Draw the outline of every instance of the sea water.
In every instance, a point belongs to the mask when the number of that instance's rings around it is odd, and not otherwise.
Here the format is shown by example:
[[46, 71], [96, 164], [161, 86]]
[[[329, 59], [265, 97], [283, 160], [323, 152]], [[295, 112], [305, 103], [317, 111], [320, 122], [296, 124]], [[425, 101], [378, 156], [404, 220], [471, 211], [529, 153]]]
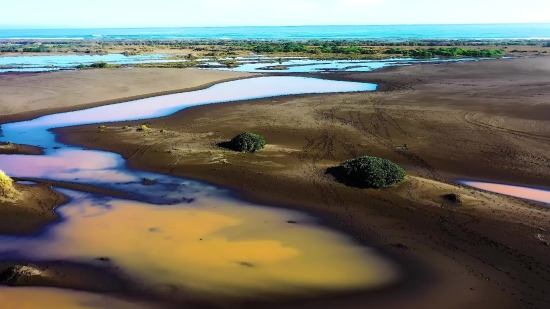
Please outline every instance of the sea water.
[[0, 39], [79, 39], [83, 40], [112, 39], [222, 39], [379, 39], [383, 40], [394, 39], [531, 39], [550, 38], [550, 23], [542, 24], [473, 24], [451, 25], [393, 25], [317, 26], [225, 27], [189, 27], [167, 28], [121, 28], [87, 29], [0, 29]]

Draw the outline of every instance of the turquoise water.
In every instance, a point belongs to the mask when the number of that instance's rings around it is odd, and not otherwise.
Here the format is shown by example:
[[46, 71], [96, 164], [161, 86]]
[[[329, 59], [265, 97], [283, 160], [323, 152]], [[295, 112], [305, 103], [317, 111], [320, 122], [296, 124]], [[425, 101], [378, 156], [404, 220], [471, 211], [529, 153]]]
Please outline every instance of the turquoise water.
[[169, 28], [90, 29], [0, 29], [0, 39], [15, 38], [30, 39], [34, 38], [81, 39], [484, 39], [529, 38], [550, 38], [550, 23], [543, 24], [499, 24], [455, 25], [392, 25], [358, 26], [299, 26], [277, 27], [191, 27]]
[[[207, 69], [226, 70], [241, 72], [286, 72], [290, 73], [347, 71], [351, 72], [370, 71], [390, 66], [404, 66], [417, 63], [432, 62], [451, 62], [480, 60], [471, 58], [451, 59], [423, 59], [401, 58], [378, 60], [314, 60], [305, 58], [299, 59], [294, 58], [290, 59], [283, 58], [279, 64], [278, 59], [261, 56], [255, 56], [250, 58], [240, 57], [235, 58], [241, 66], [234, 68], [227, 68], [216, 62], [206, 59], [199, 59], [199, 68]], [[99, 61], [103, 61], [113, 64], [122, 64], [129, 65], [141, 63], [163, 63], [188, 61], [166, 59], [166, 55], [159, 54], [147, 55], [125, 56], [121, 54], [110, 54], [106, 55], [68, 55], [44, 56], [40, 55], [34, 56], [16, 56], [0, 57], [0, 73], [13, 72], [41, 72], [63, 70], [73, 70], [79, 64], [87, 65]], [[281, 65], [285, 68], [274, 70], [268, 68]]]
[[235, 68], [216, 67], [220, 64], [216, 62], [207, 62], [200, 68], [209, 69], [243, 72], [267, 73], [271, 72], [300, 73], [323, 72], [365, 72], [392, 66], [405, 66], [422, 63], [462, 62], [467, 61], [476, 61], [481, 59], [468, 58], [452, 59], [424, 59], [400, 58], [377, 60], [323, 60], [301, 59], [287, 59], [281, 58], [282, 61], [273, 61], [276, 59], [267, 59], [272, 61], [267, 63], [265, 58], [260, 58], [264, 60], [255, 62], [241, 59], [237, 61], [242, 65]]

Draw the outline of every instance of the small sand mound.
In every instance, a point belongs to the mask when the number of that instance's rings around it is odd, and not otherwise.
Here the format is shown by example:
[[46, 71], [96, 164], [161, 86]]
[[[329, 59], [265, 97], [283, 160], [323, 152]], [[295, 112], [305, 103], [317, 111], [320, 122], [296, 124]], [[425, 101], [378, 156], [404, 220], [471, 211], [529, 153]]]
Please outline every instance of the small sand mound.
[[451, 202], [458, 203], [462, 203], [462, 199], [460, 195], [461, 194], [454, 193], [451, 193], [443, 195], [443, 198]]
[[25, 285], [26, 281], [27, 283], [31, 277], [38, 276], [42, 276], [42, 271], [34, 266], [26, 265], [18, 265], [9, 268], [0, 273], [0, 284], [3, 284], [13, 286]]
[[19, 192], [14, 188], [13, 184], [13, 180], [8, 176], [1, 170], [0, 171], [0, 198], [4, 198], [13, 199], [18, 197], [19, 196]]

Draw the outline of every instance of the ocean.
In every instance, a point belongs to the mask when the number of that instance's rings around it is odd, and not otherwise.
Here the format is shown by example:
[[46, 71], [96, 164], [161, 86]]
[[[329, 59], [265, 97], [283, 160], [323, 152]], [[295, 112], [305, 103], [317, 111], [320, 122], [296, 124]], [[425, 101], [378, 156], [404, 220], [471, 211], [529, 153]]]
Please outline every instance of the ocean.
[[266, 39], [270, 40], [293, 39], [372, 39], [385, 40], [408, 39], [550, 39], [550, 23], [542, 24], [474, 24], [452, 25], [381, 25], [359, 26], [296, 26], [274, 27], [192, 27], [170, 28], [124, 28], [76, 29], [0, 29], [0, 39], [73, 39], [80, 40], [103, 39], [143, 39], [241, 39]]

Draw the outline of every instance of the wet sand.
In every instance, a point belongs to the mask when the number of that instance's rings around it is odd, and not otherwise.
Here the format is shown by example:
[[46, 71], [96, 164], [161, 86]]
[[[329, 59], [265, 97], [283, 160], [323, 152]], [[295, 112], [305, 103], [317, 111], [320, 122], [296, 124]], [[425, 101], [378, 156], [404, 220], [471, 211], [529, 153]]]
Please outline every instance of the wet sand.
[[13, 186], [22, 194], [15, 203], [11, 201], [0, 198], [0, 212], [2, 217], [0, 220], [0, 234], [28, 234], [36, 231], [45, 225], [57, 219], [57, 217], [53, 210], [57, 206], [69, 201], [65, 196], [55, 191], [49, 186], [45, 184], [29, 185], [16, 184]]
[[38, 147], [26, 145], [22, 145], [7, 143], [0, 143], [0, 154], [12, 154], [33, 155], [40, 155], [44, 153], [43, 149], [42, 149]]
[[[359, 241], [376, 247], [389, 256], [407, 266], [409, 281], [393, 289], [283, 305], [287, 308], [314, 306], [321, 308], [423, 308], [427, 307], [470, 308], [543, 308], [548, 306], [546, 291], [550, 282], [549, 247], [534, 236], [548, 231], [550, 217], [545, 205], [452, 186], [424, 178], [448, 182], [453, 178], [485, 180], [546, 187], [548, 176], [548, 124], [550, 89], [550, 60], [542, 58], [455, 64], [425, 65], [392, 69], [371, 73], [319, 74], [325, 78], [381, 83], [382, 93], [309, 95], [265, 99], [190, 108], [172, 116], [146, 121], [151, 130], [147, 133], [134, 131], [141, 122], [108, 125], [105, 131], [100, 133], [95, 126], [62, 129], [60, 139], [69, 143], [123, 154], [131, 167], [188, 177], [237, 190], [239, 195], [251, 201], [306, 211], [322, 218], [323, 223], [352, 235]], [[337, 183], [325, 173], [326, 168], [351, 157], [365, 154], [382, 156], [402, 163], [413, 177], [397, 188], [379, 191], [351, 189]], [[251, 155], [239, 154], [221, 149], [215, 145], [247, 129], [264, 135], [270, 145], [265, 151]], [[439, 196], [453, 191], [465, 195], [465, 204], [459, 205], [446, 202]], [[407, 142], [409, 150], [394, 147]], [[132, 125], [134, 129], [121, 129], [125, 125]]]

